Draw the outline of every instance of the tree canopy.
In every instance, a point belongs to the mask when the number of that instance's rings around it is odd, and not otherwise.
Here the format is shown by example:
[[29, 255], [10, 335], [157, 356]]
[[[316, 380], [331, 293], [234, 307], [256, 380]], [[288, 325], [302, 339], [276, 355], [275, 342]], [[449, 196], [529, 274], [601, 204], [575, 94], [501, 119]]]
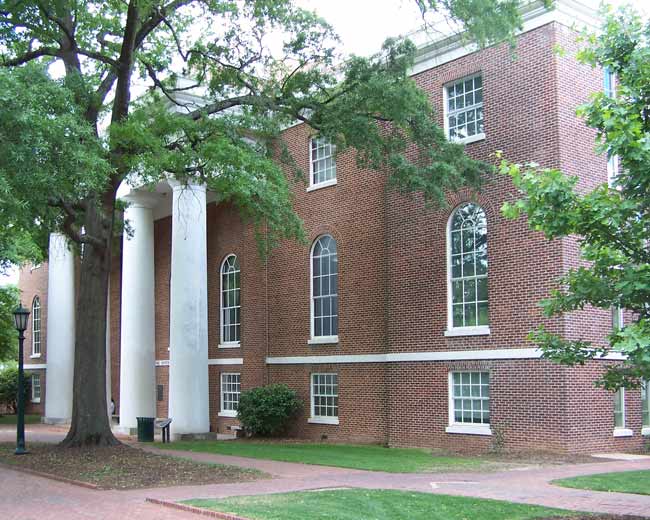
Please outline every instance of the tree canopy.
[[613, 390], [622, 386], [636, 387], [650, 377], [650, 148], [650, 24], [629, 7], [615, 12], [609, 12], [601, 33], [586, 36], [586, 46], [578, 55], [582, 61], [595, 67], [607, 68], [616, 75], [616, 91], [614, 96], [599, 91], [579, 111], [588, 125], [597, 130], [597, 151], [618, 158], [620, 166], [618, 174], [611, 184], [604, 183], [588, 193], [581, 193], [576, 189], [577, 179], [554, 169], [541, 169], [534, 165], [519, 165], [503, 162], [501, 170], [510, 175], [525, 198], [504, 207], [504, 214], [513, 218], [525, 214], [532, 228], [541, 231], [550, 239], [579, 236], [581, 254], [586, 265], [571, 269], [559, 280], [559, 287], [542, 304], [546, 316], [560, 315], [590, 306], [606, 310], [622, 308], [631, 319], [622, 328], [614, 329], [603, 344], [595, 344], [580, 340], [569, 340], [540, 328], [530, 336], [543, 350], [546, 357], [568, 365], [581, 364], [612, 352], [624, 353], [627, 358], [623, 363], [610, 366], [599, 384]]

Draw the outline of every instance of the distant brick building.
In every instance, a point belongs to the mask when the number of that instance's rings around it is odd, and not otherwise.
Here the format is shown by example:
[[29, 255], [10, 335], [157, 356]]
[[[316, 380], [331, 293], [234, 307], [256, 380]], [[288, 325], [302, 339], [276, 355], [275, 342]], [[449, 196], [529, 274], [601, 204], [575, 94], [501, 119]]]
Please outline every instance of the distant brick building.
[[[309, 245], [283, 242], [264, 264], [259, 258], [253, 232], [228, 204], [215, 204], [202, 186], [159, 185], [154, 193], [130, 192], [126, 214], [136, 234], [125, 239], [113, 267], [109, 301], [110, 390], [123, 428], [135, 427], [135, 416], [172, 416], [173, 433], [229, 432], [235, 424], [239, 390], [282, 381], [298, 391], [306, 406], [292, 433], [300, 437], [477, 451], [499, 444], [508, 449], [578, 451], [638, 449], [650, 430], [648, 397], [637, 390], [610, 394], [592, 384], [610, 360], [595, 361], [582, 368], [561, 367], [544, 360], [526, 337], [539, 323], [567, 337], [603, 342], [612, 326], [612, 314], [594, 308], [553, 319], [543, 318], [538, 304], [565, 270], [580, 263], [576, 239], [548, 240], [529, 229], [525, 220], [508, 221], [499, 213], [502, 204], [519, 196], [507, 177], [490, 178], [480, 193], [450, 193], [448, 209], [426, 209], [420, 196], [404, 196], [388, 189], [382, 174], [357, 169], [352, 151], [336, 156], [327, 142], [312, 135], [311, 129], [299, 124], [284, 131], [291, 154], [309, 176], [307, 181], [294, 180], [295, 209], [303, 220]], [[511, 161], [533, 161], [578, 176], [583, 190], [607, 181], [607, 159], [594, 153], [595, 133], [575, 116], [575, 108], [603, 87], [603, 71], [577, 64], [575, 34], [569, 27], [575, 20], [590, 21], [592, 14], [578, 2], [564, 0], [551, 12], [531, 7], [515, 50], [504, 44], [472, 52], [451, 38], [422, 46], [413, 77], [429, 94], [449, 137], [465, 141], [470, 156], [490, 161], [492, 152], [502, 150]], [[73, 346], [66, 324], [74, 323], [73, 296], [74, 259], [55, 235], [50, 256], [57, 264], [38, 268], [22, 269], [20, 283], [24, 300], [40, 306], [40, 326], [27, 334], [26, 362], [40, 385], [32, 406], [41, 412], [48, 392], [57, 392], [42, 412], [49, 420], [69, 419], [71, 393], [66, 384]], [[57, 320], [47, 315], [56, 307]], [[51, 350], [55, 342], [58, 366]], [[559, 44], [566, 53], [553, 52]]]

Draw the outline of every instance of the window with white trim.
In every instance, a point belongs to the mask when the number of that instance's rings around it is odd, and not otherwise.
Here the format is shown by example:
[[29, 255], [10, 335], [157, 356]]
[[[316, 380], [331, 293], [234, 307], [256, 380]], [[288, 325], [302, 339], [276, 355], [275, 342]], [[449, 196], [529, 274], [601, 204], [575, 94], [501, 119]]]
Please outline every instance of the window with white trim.
[[312, 279], [311, 294], [312, 298], [311, 305], [311, 337], [336, 341], [338, 337], [338, 262], [336, 241], [329, 235], [323, 235], [314, 242], [311, 254], [311, 273]]
[[[616, 183], [616, 180], [620, 172], [620, 161], [619, 156], [608, 152], [607, 172], [608, 184], [609, 187], [614, 187]], [[608, 67], [604, 67], [603, 72], [603, 91], [605, 95], [611, 98], [616, 98], [615, 79], [615, 73]]]
[[449, 275], [448, 279], [449, 303], [449, 328], [454, 329], [470, 327], [487, 327], [489, 323], [488, 308], [488, 268], [487, 245], [487, 225], [485, 213], [482, 208], [474, 204], [468, 203], [460, 206], [452, 213], [449, 224], [448, 243], [448, 266]]
[[624, 325], [624, 321], [623, 310], [620, 306], [614, 306], [611, 308], [612, 316], [612, 330], [618, 330], [622, 329]]
[[31, 374], [31, 401], [34, 403], [40, 403], [41, 397], [41, 381], [40, 374]]
[[240, 373], [221, 373], [221, 415], [232, 416], [236, 416], [237, 414], [238, 407], [241, 390], [241, 377]]
[[603, 67], [603, 90], [605, 95], [612, 98], [616, 96], [615, 85], [615, 73], [608, 67]]
[[326, 137], [312, 137], [310, 140], [310, 185], [315, 186], [323, 184], [333, 184], [336, 180], [336, 164], [335, 155], [336, 147]]
[[650, 381], [646, 381], [642, 384], [641, 391], [642, 413], [642, 424], [644, 428], [650, 427]]
[[625, 428], [625, 393], [624, 388], [619, 388], [614, 394], [614, 424], [615, 428]]
[[607, 171], [608, 185], [610, 188], [615, 187], [617, 178], [620, 172], [620, 161], [619, 156], [608, 153]]
[[40, 299], [37, 295], [33, 300], [32, 307], [32, 356], [41, 356], [41, 306]]
[[237, 257], [233, 254], [226, 257], [223, 262], [221, 268], [221, 320], [220, 345], [236, 346], [240, 343], [241, 323], [240, 282], [240, 265]]
[[450, 379], [450, 393], [451, 397], [450, 404], [452, 408], [450, 411], [450, 420], [451, 424], [469, 425], [490, 425], [490, 379], [489, 372], [475, 372], [463, 371], [461, 372], [452, 372]]
[[448, 139], [454, 141], [469, 142], [485, 138], [484, 129], [483, 102], [482, 76], [478, 74], [454, 82], [444, 87], [445, 97], [445, 123]]
[[315, 373], [311, 375], [311, 416], [310, 421], [327, 423], [338, 424], [338, 374], [334, 373]]

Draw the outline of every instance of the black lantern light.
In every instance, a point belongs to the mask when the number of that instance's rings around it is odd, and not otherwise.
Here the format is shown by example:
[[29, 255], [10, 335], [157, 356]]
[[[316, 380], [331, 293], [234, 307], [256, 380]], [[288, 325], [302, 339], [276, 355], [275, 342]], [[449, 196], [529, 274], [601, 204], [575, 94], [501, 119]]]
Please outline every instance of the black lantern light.
[[17, 443], [15, 453], [17, 455], [26, 454], [25, 443], [25, 396], [24, 375], [23, 354], [24, 332], [27, 328], [30, 311], [20, 304], [18, 308], [14, 311], [14, 323], [18, 333], [19, 344], [18, 363], [19, 372], [18, 383], [18, 387], [17, 406], [18, 410], [17, 425]]

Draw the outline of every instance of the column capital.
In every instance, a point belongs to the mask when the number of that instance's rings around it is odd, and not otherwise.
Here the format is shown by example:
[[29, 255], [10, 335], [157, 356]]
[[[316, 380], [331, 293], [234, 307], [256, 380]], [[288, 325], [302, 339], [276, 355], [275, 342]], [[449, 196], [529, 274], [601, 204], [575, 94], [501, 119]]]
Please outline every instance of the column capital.
[[199, 191], [206, 192], [206, 185], [199, 181], [194, 180], [186, 181], [181, 181], [174, 179], [170, 178], [166, 181], [174, 191], [179, 191], [184, 189], [188, 189], [192, 191]]
[[133, 190], [120, 199], [127, 201], [130, 207], [153, 209], [160, 200], [160, 195], [153, 192], [142, 190]]

